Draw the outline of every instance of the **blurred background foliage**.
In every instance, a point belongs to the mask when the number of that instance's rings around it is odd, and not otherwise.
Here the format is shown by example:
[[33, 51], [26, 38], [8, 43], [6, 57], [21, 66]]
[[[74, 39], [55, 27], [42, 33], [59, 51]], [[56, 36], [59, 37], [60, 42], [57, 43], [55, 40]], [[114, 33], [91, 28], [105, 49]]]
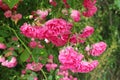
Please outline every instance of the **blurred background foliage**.
[[[97, 0], [97, 2], [96, 6], [98, 7], [98, 11], [97, 12], [93, 17], [89, 18], [86, 19], [86, 18], [81, 17], [81, 22], [77, 24], [74, 25], [78, 28], [79, 28], [78, 30], [83, 28], [84, 26], [89, 25], [94, 26], [95, 30], [95, 34], [91, 37], [89, 39], [90, 42], [97, 42], [103, 40], [107, 43], [108, 46], [107, 49], [103, 55], [98, 58], [99, 62], [99, 66], [96, 69], [89, 73], [85, 74], [81, 73], [73, 75], [79, 77], [79, 80], [120, 80], [120, 42], [120, 0]], [[59, 6], [53, 7], [49, 4], [48, 0], [23, 0], [20, 4], [18, 8], [18, 12], [23, 14], [24, 15], [22, 20], [19, 21], [18, 26], [19, 27], [25, 22], [31, 22], [28, 18], [28, 14], [29, 16], [31, 12], [38, 9], [46, 9], [51, 8], [53, 13], [49, 14], [48, 19], [52, 17], [63, 17], [68, 20], [67, 16], [61, 15], [61, 11], [64, 7], [63, 3], [62, 5], [62, 0], [55, 0], [57, 1]], [[17, 80], [20, 74], [11, 69], [3, 68], [5, 67], [0, 66], [0, 77], [3, 80]], [[1, 27], [0, 37], [5, 35], [5, 39], [8, 39], [10, 35], [14, 35], [12, 33], [8, 34], [7, 29], [7, 27], [5, 30], [3, 23], [7, 23], [7, 21], [5, 17], [3, 17], [3, 12], [4, 11], [0, 10], [0, 26], [3, 26], [3, 27]], [[72, 9], [77, 9], [81, 11], [83, 11], [83, 9], [81, 5], [83, 0], [68, 0], [68, 2]], [[11, 23], [11, 27], [15, 27], [15, 25]], [[16, 69], [16, 71], [20, 71], [21, 70], [17, 70], [19, 67], [18, 65]], [[8, 77], [3, 77], [6, 76], [11, 76], [11, 79]], [[1, 34], [4, 32], [6, 34]], [[5, 72], [7, 74], [2, 74]], [[0, 39], [2, 39], [1, 37]], [[25, 41], [24, 39], [23, 41]], [[2, 52], [1, 50], [0, 52]], [[19, 31], [18, 32], [19, 34]]]

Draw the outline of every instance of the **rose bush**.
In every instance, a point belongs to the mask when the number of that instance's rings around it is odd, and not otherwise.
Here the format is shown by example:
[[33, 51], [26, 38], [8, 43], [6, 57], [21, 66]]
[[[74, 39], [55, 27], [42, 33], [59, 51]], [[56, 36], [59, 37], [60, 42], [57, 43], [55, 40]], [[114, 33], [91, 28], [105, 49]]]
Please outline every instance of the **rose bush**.
[[[50, 8], [45, 8], [43, 5], [41, 9], [34, 10], [27, 14], [28, 15], [24, 14], [24, 10], [20, 14], [19, 7], [25, 2], [21, 0], [10, 1], [6, 0], [0, 0], [0, 9], [3, 16], [3, 17], [0, 24], [2, 24], [0, 31], [3, 31], [3, 34], [0, 34], [0, 62], [2, 67], [6, 67], [12, 69], [17, 72], [19, 76], [15, 77], [18, 80], [20, 79], [25, 80], [57, 80], [80, 80], [73, 74], [82, 73], [86, 73], [90, 72], [96, 68], [99, 64], [99, 61], [95, 58], [92, 57], [96, 56], [100, 56], [106, 49], [107, 45], [104, 41], [98, 42], [93, 42], [89, 41], [92, 36], [92, 33], [94, 36], [94, 33], [95, 29], [87, 24], [82, 27], [81, 28], [79, 24], [84, 24], [85, 22], [80, 20], [84, 19], [83, 20], [91, 17], [94, 16], [97, 10], [97, 7], [95, 6], [96, 0], [83, 0], [82, 9], [86, 9], [84, 11], [75, 9], [73, 9], [67, 0], [60, 0], [62, 1], [59, 5], [57, 1], [53, 0], [49, 0], [49, 4], [45, 1], [42, 2], [50, 6]], [[60, 4], [63, 5], [64, 5], [63, 9], [60, 9], [60, 16], [58, 15], [54, 15], [54, 8], [59, 9]], [[63, 11], [64, 8], [64, 13]], [[18, 73], [17, 71], [18, 68]]]

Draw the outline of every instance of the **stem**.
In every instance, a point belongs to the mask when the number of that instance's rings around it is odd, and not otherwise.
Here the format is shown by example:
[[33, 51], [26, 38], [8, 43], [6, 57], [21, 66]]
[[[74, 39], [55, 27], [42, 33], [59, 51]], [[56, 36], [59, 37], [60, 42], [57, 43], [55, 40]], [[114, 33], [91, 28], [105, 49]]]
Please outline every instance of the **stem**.
[[[32, 55], [31, 51], [29, 49], [25, 44], [19, 37], [14, 29], [8, 26], [9, 29], [12, 30], [15, 35], [22, 44], [26, 49], [31, 56], [32, 56], [33, 61], [35, 61], [35, 59]], [[45, 78], [45, 80], [47, 80], [47, 78], [42, 68], [41, 71], [43, 75]]]
[[[31, 51], [29, 49], [19, 37], [14, 29], [9, 27], [9, 29], [11, 29], [15, 35], [22, 44], [26, 49], [30, 55], [32, 55]], [[33, 61], [35, 61], [34, 57], [32, 56]]]
[[42, 68], [41, 71], [45, 79], [46, 80], [48, 80]]

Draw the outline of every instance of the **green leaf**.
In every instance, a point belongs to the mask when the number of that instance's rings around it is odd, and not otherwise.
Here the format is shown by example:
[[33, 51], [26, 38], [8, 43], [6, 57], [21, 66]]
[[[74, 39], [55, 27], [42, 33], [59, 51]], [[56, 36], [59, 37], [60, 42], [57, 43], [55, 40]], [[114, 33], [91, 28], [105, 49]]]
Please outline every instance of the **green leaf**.
[[9, 34], [6, 30], [0, 30], [0, 36], [6, 37], [10, 36], [10, 32]]
[[21, 61], [25, 62], [29, 57], [30, 56], [27, 50], [26, 50], [22, 53], [21, 53], [20, 57]]
[[51, 74], [48, 78], [48, 80], [53, 80], [52, 77], [52, 76]]
[[11, 10], [15, 5], [16, 4], [20, 1], [18, 0], [3, 0], [3, 2], [4, 2], [8, 5]]
[[46, 49], [36, 48], [34, 48], [32, 52], [35, 59], [35, 62], [38, 62], [40, 57], [42, 57], [41, 63], [45, 64], [47, 62], [47, 58], [48, 54], [46, 51]]
[[2, 37], [0, 37], [0, 42], [3, 42], [5, 39]]
[[35, 79], [31, 76], [30, 76], [26, 79], [29, 80], [33, 80]]
[[120, 0], [115, 0], [114, 3], [120, 10]]

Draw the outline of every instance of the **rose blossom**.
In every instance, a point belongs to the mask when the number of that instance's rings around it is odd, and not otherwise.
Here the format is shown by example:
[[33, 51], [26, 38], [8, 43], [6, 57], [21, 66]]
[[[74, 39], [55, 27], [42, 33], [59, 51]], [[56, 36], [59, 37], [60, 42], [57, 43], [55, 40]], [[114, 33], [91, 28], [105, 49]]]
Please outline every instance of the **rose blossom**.
[[1, 63], [3, 64], [0, 65], [5, 66], [9, 68], [12, 68], [16, 66], [17, 65], [17, 61], [16, 57], [11, 57], [13, 58], [9, 61], [7, 60]]
[[26, 70], [24, 68], [21, 72], [23, 75], [26, 74]]
[[67, 0], [62, 0], [66, 8], [70, 8], [70, 7], [67, 2]]
[[4, 62], [5, 61], [5, 57], [1, 56], [0, 57], [0, 63]]
[[4, 4], [2, 0], [0, 0], [0, 8], [5, 11], [9, 10], [9, 8], [7, 4]]
[[48, 61], [46, 62], [50, 63], [53, 63], [53, 60], [54, 56], [53, 55], [49, 55], [48, 57]]
[[98, 42], [100, 43], [96, 43], [92, 45], [92, 49], [90, 50], [90, 54], [93, 56], [99, 56], [106, 50], [107, 44], [104, 42]]
[[59, 56], [59, 60], [62, 65], [59, 67], [63, 70], [65, 70], [69, 69], [73, 70], [77, 64], [81, 61], [84, 56], [81, 54], [80, 54], [71, 47], [68, 47], [62, 50], [60, 50], [59, 54], [60, 52]]
[[77, 34], [79, 33], [74, 34], [70, 37], [70, 41], [72, 44], [83, 43], [85, 42], [86, 38], [92, 35], [94, 31], [94, 28], [90, 26], [86, 26], [83, 30], [81, 34]]
[[13, 21], [17, 22], [22, 18], [22, 14], [18, 13], [19, 14], [12, 15], [11, 18]]
[[49, 0], [49, 2], [52, 6], [56, 7], [54, 6], [57, 6], [57, 2], [54, 0]]
[[46, 38], [50, 41], [57, 46], [62, 46], [67, 43], [68, 37], [69, 39], [70, 29], [72, 28], [72, 24], [70, 23], [69, 23], [63, 19], [52, 19], [50, 20], [45, 23], [45, 28], [44, 26], [45, 32], [44, 33]]
[[84, 43], [86, 38], [84, 38], [84, 36], [80, 34], [73, 34], [70, 38], [70, 43], [75, 44], [80, 43]]
[[36, 77], [34, 77], [34, 80], [38, 80], [38, 78]]
[[36, 12], [37, 16], [38, 14], [41, 19], [45, 19], [48, 14], [48, 11], [47, 10], [43, 11], [41, 10], [37, 10]]
[[28, 45], [30, 48], [34, 48], [37, 47], [37, 42], [35, 41], [31, 41]]
[[18, 41], [18, 38], [14, 36], [12, 38], [13, 41]]
[[83, 31], [81, 35], [85, 38], [86, 38], [92, 35], [94, 31], [94, 28], [90, 26], [86, 26]]
[[87, 10], [83, 12], [83, 15], [87, 17], [90, 17], [94, 15], [97, 11], [97, 7], [95, 6], [96, 0], [84, 0], [83, 4], [86, 9]]
[[71, 15], [70, 15], [72, 19], [76, 22], [80, 21], [80, 12], [77, 10], [72, 10], [71, 13]]
[[6, 45], [4, 43], [0, 43], [0, 49], [6, 49]]
[[7, 11], [5, 11], [4, 15], [6, 18], [10, 18], [12, 16], [12, 12], [9, 10]]
[[47, 68], [47, 71], [54, 70], [55, 70], [55, 69], [57, 66], [57, 64], [53, 63], [48, 63], [44, 66]]
[[97, 11], [97, 7], [95, 6], [92, 7], [88, 9], [88, 10], [83, 12], [83, 15], [87, 17], [90, 17], [94, 15]]
[[76, 68], [72, 71], [74, 72], [87, 73], [91, 71], [97, 67], [98, 63], [98, 62], [99, 61], [95, 60], [91, 62], [82, 61], [76, 65]]
[[29, 24], [25, 23], [21, 26], [20, 30], [23, 35], [29, 38], [33, 38], [44, 39], [44, 34], [43, 33], [45, 29], [42, 28], [44, 27], [37, 26], [33, 26]]
[[42, 69], [43, 65], [44, 64], [39, 63], [31, 62], [33, 63], [29, 63], [26, 65], [26, 69], [29, 70], [36, 71], [40, 71]]

